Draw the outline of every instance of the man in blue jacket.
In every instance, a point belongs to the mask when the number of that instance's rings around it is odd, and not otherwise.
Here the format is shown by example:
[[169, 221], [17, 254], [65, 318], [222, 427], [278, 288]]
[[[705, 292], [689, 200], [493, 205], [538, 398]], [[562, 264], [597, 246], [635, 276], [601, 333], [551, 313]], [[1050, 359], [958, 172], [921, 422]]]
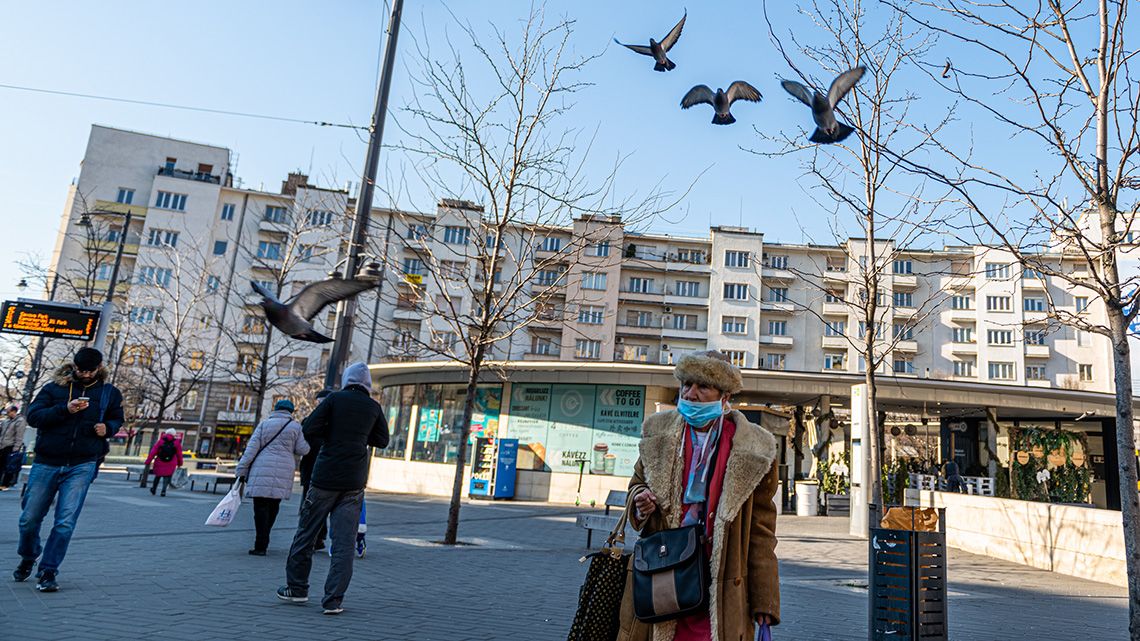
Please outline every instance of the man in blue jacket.
[[277, 589], [277, 596], [284, 601], [302, 603], [307, 601], [314, 542], [328, 517], [332, 557], [324, 588], [323, 613], [333, 615], [343, 612], [341, 605], [351, 578], [357, 528], [361, 513], [370, 460], [368, 447], [385, 448], [389, 441], [389, 432], [381, 406], [370, 397], [371, 377], [366, 363], [358, 362], [347, 367], [342, 378], [342, 389], [327, 396], [301, 424], [306, 441], [322, 443], [311, 477], [311, 486], [304, 497], [299, 523], [286, 566], [287, 585]]
[[[38, 557], [40, 561], [36, 589], [42, 592], [56, 592], [59, 588], [56, 577], [72, 536], [89, 487], [95, 475], [98, 461], [105, 454], [107, 443], [123, 423], [122, 394], [106, 380], [109, 372], [102, 366], [103, 356], [97, 349], [83, 347], [74, 355], [73, 362], [63, 365], [56, 371], [54, 379], [43, 387], [30, 406], [27, 415], [28, 424], [38, 429], [35, 450], [36, 457], [30, 472], [19, 525], [18, 555], [22, 558], [12, 577], [20, 583], [30, 576]], [[57, 501], [54, 524], [45, 545], [41, 548], [40, 535], [41, 524], [53, 502]]]

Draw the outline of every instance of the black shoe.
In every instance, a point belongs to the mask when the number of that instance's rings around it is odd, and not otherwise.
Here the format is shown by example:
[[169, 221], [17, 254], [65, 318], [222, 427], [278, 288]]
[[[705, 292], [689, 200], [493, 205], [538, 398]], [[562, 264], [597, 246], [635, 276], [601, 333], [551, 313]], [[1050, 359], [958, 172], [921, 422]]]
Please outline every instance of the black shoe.
[[41, 592], [55, 592], [59, 590], [59, 586], [56, 579], [57, 572], [52, 570], [46, 570], [41, 573], [40, 578], [36, 586], [36, 589]]
[[249, 555], [260, 556], [266, 556], [267, 553], [266, 550], [251, 549], [247, 551]]
[[35, 564], [35, 560], [21, 560], [17, 568], [13, 572], [13, 579], [17, 582], [22, 582], [31, 576]]
[[326, 547], [325, 541], [323, 539], [317, 541], [314, 545], [314, 551], [320, 551], [325, 549]]
[[150, 493], [153, 495], [155, 495], [156, 491], [156, 489], [157, 488], [154, 487], [150, 488]]
[[164, 489], [160, 494], [161, 497], [165, 497], [166, 496], [166, 492]]
[[300, 590], [286, 586], [278, 588], [276, 592], [278, 598], [284, 601], [295, 603], [304, 603], [308, 601], [307, 593], [305, 593]]

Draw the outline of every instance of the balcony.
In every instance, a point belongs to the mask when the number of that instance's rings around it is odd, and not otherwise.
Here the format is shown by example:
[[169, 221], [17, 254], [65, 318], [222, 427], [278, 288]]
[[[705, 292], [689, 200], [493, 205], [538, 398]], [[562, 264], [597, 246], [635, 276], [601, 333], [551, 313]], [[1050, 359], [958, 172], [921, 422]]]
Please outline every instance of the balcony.
[[619, 344], [614, 353], [614, 360], [621, 362], [636, 362], [645, 363], [656, 362], [660, 359], [660, 355], [655, 355], [650, 352], [642, 353], [638, 353], [635, 349], [629, 348], [624, 348]]
[[1037, 324], [1042, 325], [1046, 324], [1048, 320], [1046, 311], [1025, 311], [1023, 317], [1023, 322], [1026, 324]]
[[[101, 239], [88, 242], [87, 245], [90, 251], [96, 254], [105, 253], [112, 255], [117, 252], [119, 242], [117, 238], [113, 240], [107, 240]], [[124, 256], [133, 256], [138, 254], [140, 239], [139, 234], [128, 234], [123, 247], [123, 252]]]
[[839, 349], [846, 350], [851, 346], [848, 338], [844, 336], [823, 336], [821, 342], [822, 349]]
[[1049, 358], [1051, 355], [1051, 351], [1049, 345], [1045, 345], [1025, 344], [1025, 358]]
[[975, 321], [977, 318], [977, 310], [972, 308], [970, 309], [950, 309], [950, 320], [955, 321]]
[[97, 217], [100, 213], [107, 212], [122, 214], [130, 213], [132, 217], [132, 221], [140, 220], [144, 220], [148, 210], [145, 206], [121, 203], [104, 200], [96, 200], [94, 204], [94, 209], [87, 213]]
[[761, 310], [766, 312], [790, 314], [795, 311], [795, 307], [792, 302], [784, 301], [763, 301], [761, 304]]
[[255, 413], [250, 411], [239, 411], [228, 410], [224, 411], [219, 411], [217, 415], [217, 422], [244, 423], [252, 423], [255, 418]]
[[899, 352], [916, 353], [918, 350], [918, 342], [915, 340], [900, 340], [895, 345], [894, 349]]
[[956, 354], [977, 354], [978, 350], [976, 342], [958, 342], [956, 343], [951, 343], [951, 353]]
[[783, 281], [790, 281], [796, 278], [795, 274], [786, 268], [775, 268], [764, 266], [761, 272], [762, 279], [769, 279]]
[[917, 313], [917, 309], [913, 307], [893, 307], [894, 316], [897, 318], [913, 318]]
[[165, 166], [160, 166], [157, 171], [157, 175], [208, 183], [213, 184], [221, 184], [221, 177], [202, 172], [182, 170]]
[[258, 221], [258, 229], [262, 232], [278, 234], [289, 234], [292, 230], [291, 223], [287, 220], [277, 221], [263, 218]]
[[916, 275], [912, 274], [893, 274], [893, 286], [897, 288], [916, 289], [918, 286], [918, 280]]
[[1037, 278], [1023, 278], [1021, 281], [1023, 290], [1033, 290], [1042, 291], [1046, 289], [1046, 284], [1044, 280]]
[[393, 318], [397, 320], [406, 320], [419, 321], [424, 319], [424, 312], [422, 308], [418, 306], [402, 306], [398, 305], [393, 312]]
[[642, 291], [635, 291], [625, 288], [621, 288], [618, 295], [620, 300], [635, 302], [642, 302], [660, 304], [664, 304], [664, 292], [660, 290]]
[[794, 340], [792, 336], [767, 335], [761, 335], [759, 338], [759, 344], [763, 346], [772, 347], [792, 348]]
[[823, 278], [826, 282], [837, 283], [844, 283], [848, 282], [848, 272], [844, 269], [837, 269], [829, 266], [823, 273]]
[[846, 303], [832, 302], [824, 302], [822, 308], [822, 315], [828, 315], [841, 316], [845, 317], [848, 316], [850, 309]]
[[711, 273], [711, 266], [707, 261], [701, 262], [683, 261], [678, 259], [676, 255], [670, 254], [665, 263], [664, 270], [692, 274], [707, 274]]
[[560, 346], [552, 345], [547, 349], [532, 347], [522, 354], [522, 359], [529, 361], [553, 361], [560, 360]]
[[941, 286], [944, 291], [949, 292], [956, 292], [969, 289], [974, 289], [974, 277], [967, 275], [952, 275], [943, 277]]
[[676, 328], [666, 324], [661, 331], [662, 337], [673, 339], [707, 340], [707, 326], [703, 326], [699, 324], [694, 328]]
[[625, 321], [618, 321], [616, 329], [616, 334], [623, 335], [644, 336], [657, 338], [662, 335], [661, 319], [655, 318], [650, 322], [646, 324], [629, 323]]
[[1026, 385], [1032, 387], [1044, 388], [1048, 388], [1052, 387], [1051, 381], [1047, 380], [1037, 379], [1026, 379]]
[[665, 293], [663, 301], [665, 305], [687, 307], [698, 307], [709, 308], [709, 300], [707, 296], [678, 296], [670, 290]]
[[531, 296], [543, 296], [564, 295], [565, 291], [565, 279], [560, 279], [552, 282], [537, 280], [531, 282]]

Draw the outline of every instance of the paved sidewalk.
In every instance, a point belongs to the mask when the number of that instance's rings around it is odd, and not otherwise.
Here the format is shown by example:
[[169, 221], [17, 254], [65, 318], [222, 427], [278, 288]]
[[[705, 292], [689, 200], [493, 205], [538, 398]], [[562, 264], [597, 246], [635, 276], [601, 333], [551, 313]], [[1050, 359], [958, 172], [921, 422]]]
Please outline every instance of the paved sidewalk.
[[[38, 594], [32, 581], [18, 585], [9, 579], [16, 557], [19, 492], [0, 493], [0, 639], [59, 640], [185, 639], [189, 640], [324, 639], [446, 641], [559, 641], [565, 638], [585, 566], [578, 563], [586, 537], [573, 523], [579, 508], [525, 503], [465, 503], [460, 537], [477, 545], [442, 548], [429, 543], [442, 535], [447, 502], [434, 498], [369, 494], [369, 556], [357, 562], [342, 616], [321, 616], [318, 595], [329, 563], [325, 555], [315, 557], [312, 601], [304, 607], [280, 603], [272, 593], [283, 582], [285, 554], [296, 523], [297, 496], [283, 505], [267, 558], [246, 555], [253, 538], [252, 509], [246, 504], [230, 529], [206, 528], [202, 523], [220, 496], [180, 490], [161, 500], [109, 473], [94, 484], [60, 576], [60, 593]], [[950, 560], [951, 640], [965, 641], [1073, 639], [1110, 640], [1127, 638], [1126, 590], [958, 552]], [[845, 536], [846, 520], [786, 517], [779, 522], [783, 617], [774, 637], [786, 640], [866, 640], [866, 589], [851, 586], [865, 581], [866, 543]]]

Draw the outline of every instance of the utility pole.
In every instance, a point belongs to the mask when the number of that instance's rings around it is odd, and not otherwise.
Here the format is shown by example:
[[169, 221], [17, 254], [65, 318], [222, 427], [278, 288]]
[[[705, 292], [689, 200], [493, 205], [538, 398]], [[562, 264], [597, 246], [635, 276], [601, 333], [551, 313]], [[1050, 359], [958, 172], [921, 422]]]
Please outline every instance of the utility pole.
[[121, 261], [127, 236], [129, 232], [132, 215], [129, 210], [126, 213], [116, 252], [115, 259], [106, 297], [102, 305], [99, 325], [94, 342], [93, 347], [101, 352], [103, 351], [114, 309], [113, 298], [117, 284]]
[[[363, 251], [372, 207], [375, 181], [378, 170], [378, 158], [381, 146], [402, 11], [403, 0], [393, 0], [383, 64], [383, 68], [370, 129], [370, 137], [363, 176], [357, 201], [351, 239], [347, 252], [343, 275], [346, 280], [354, 278], [360, 263], [360, 255]], [[337, 309], [334, 340], [325, 377], [325, 389], [332, 389], [336, 387], [339, 375], [348, 356], [353, 330], [356, 308], [355, 298], [339, 302]]]

